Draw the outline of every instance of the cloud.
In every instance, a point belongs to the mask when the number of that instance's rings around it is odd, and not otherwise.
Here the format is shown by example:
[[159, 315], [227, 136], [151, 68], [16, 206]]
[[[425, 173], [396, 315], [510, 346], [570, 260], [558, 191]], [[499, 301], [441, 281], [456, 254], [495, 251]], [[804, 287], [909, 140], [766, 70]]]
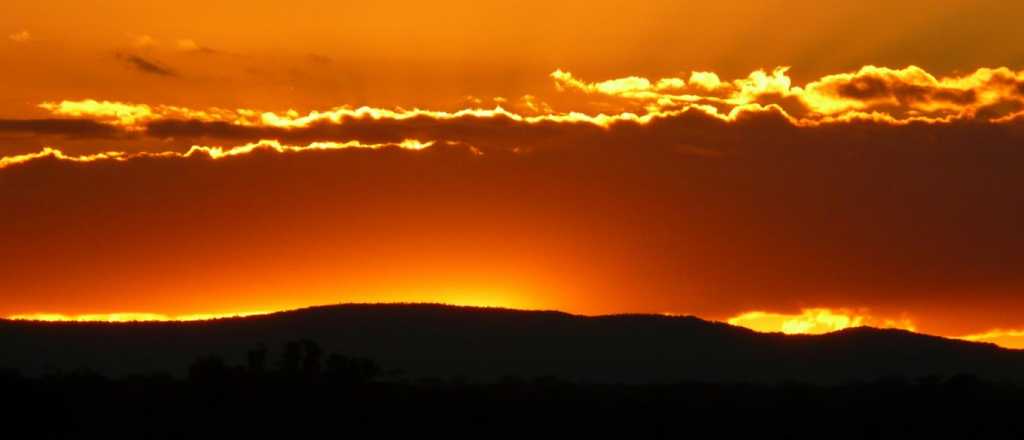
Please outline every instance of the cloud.
[[959, 337], [962, 339], [978, 342], [985, 342], [992, 343], [1009, 348], [1024, 349], [1024, 330], [1015, 330], [998, 329], [980, 333]]
[[91, 100], [51, 102], [40, 104], [56, 116], [95, 119], [162, 138], [181, 136], [223, 138], [241, 142], [286, 135], [280, 140], [315, 141], [318, 134], [351, 132], [359, 126], [395, 124], [397, 128], [463, 125], [478, 123], [537, 128], [546, 125], [589, 125], [606, 128], [616, 124], [645, 124], [677, 117], [689, 111], [731, 123], [750, 115], [767, 112], [780, 115], [795, 127], [810, 127], [868, 122], [901, 125], [918, 123], [947, 124], [968, 121], [1008, 122], [1024, 117], [1024, 74], [1004, 68], [982, 69], [960, 77], [937, 78], [916, 67], [889, 69], [869, 66], [852, 73], [827, 76], [801, 87], [793, 85], [784, 68], [754, 72], [747, 77], [727, 82], [710, 72], [692, 72], [687, 80], [666, 77], [655, 81], [633, 77], [588, 84], [561, 70], [551, 74], [559, 88], [566, 92], [580, 92], [607, 100], [597, 105], [613, 112], [557, 111], [537, 95], [526, 95], [511, 105], [507, 102], [492, 109], [470, 108], [454, 111], [344, 106], [305, 113], [295, 111], [273, 112], [256, 109], [191, 108]]
[[[557, 70], [550, 75], [555, 80], [558, 87], [575, 89], [587, 93], [593, 93], [631, 97], [644, 97], [665, 89], [661, 84], [655, 85], [645, 78], [633, 76], [594, 83], [586, 83], [575, 78], [571, 73], [560, 70]], [[682, 84], [678, 85], [670, 84], [670, 88], [679, 88]]]
[[132, 156], [122, 152], [110, 152], [73, 156], [66, 155], [62, 151], [50, 148], [44, 148], [42, 152], [0, 157], [0, 169], [33, 161], [45, 158], [53, 158], [64, 161], [71, 162], [91, 162], [99, 160], [125, 160]]
[[[913, 325], [923, 331], [951, 335], [977, 334], [991, 328], [1021, 328], [1024, 238], [1019, 232], [1024, 202], [1018, 188], [1024, 187], [1024, 123], [1006, 104], [1020, 99], [1019, 74], [1006, 69], [984, 69], [955, 78], [931, 78], [911, 69], [865, 69], [795, 87], [781, 68], [727, 82], [707, 72], [673, 80], [624, 81], [577, 88], [563, 74], [563, 90], [636, 110], [605, 113], [553, 109], [538, 97], [531, 110], [469, 108], [452, 111], [344, 106], [312, 112], [198, 108], [94, 100], [45, 102], [40, 107], [62, 119], [0, 122], [0, 132], [13, 136], [80, 136], [95, 129], [132, 148], [111, 148], [108, 140], [67, 147], [57, 138], [49, 149], [8, 156], [0, 175], [0, 199], [15, 216], [0, 216], [10, 263], [0, 266], [3, 292], [22, 292], [0, 306], [0, 313], [17, 314], [33, 301], [67, 304], [83, 301], [102, 310], [161, 310], [187, 303], [192, 310], [223, 310], [222, 299], [238, 310], [271, 308], [266, 299], [308, 292], [297, 305], [336, 302], [381, 291], [392, 297], [442, 300], [453, 292], [500, 291], [531, 298], [537, 308], [573, 308], [581, 312], [677, 310], [723, 320], [762, 310], [746, 319], [804, 332], [857, 324], [905, 326], [904, 312], [913, 311]], [[218, 294], [182, 296], [182, 291]]]
[[139, 35], [132, 38], [132, 46], [142, 49], [158, 46], [160, 41], [149, 35], [143, 35]]
[[[758, 311], [742, 313], [726, 320], [729, 324], [745, 327], [762, 332], [780, 332], [786, 334], [824, 334], [851, 328], [865, 326], [880, 328], [894, 328], [912, 331], [918, 330], [912, 320], [904, 316], [893, 318], [884, 318], [873, 315], [870, 310], [859, 310], [820, 308], [806, 308], [795, 314], [764, 312]], [[1018, 330], [995, 329], [989, 331], [963, 336], [953, 336], [954, 338], [975, 342], [993, 343], [1006, 348], [1024, 349], [1024, 331]]]
[[119, 136], [122, 132], [115, 127], [98, 121], [77, 119], [36, 119], [32, 120], [0, 119], [0, 133], [8, 133], [28, 135], [57, 135], [71, 137], [107, 138]]
[[916, 329], [912, 321], [904, 317], [896, 319], [887, 319], [871, 316], [869, 311], [865, 310], [856, 311], [846, 309], [810, 308], [801, 310], [799, 314], [790, 314], [756, 311], [743, 313], [727, 320], [728, 324], [746, 327], [760, 332], [779, 332], [787, 334], [823, 334], [850, 328], [865, 326], [884, 328], [897, 328], [912, 331]]
[[16, 43], [26, 43], [32, 39], [32, 35], [27, 30], [23, 30], [9, 35], [8, 39]]
[[100, 101], [88, 99], [77, 101], [44, 102], [38, 106], [48, 111], [55, 116], [70, 118], [82, 118], [117, 126], [129, 131], [136, 131], [143, 130], [148, 122], [159, 120], [234, 121], [239, 122], [253, 113], [243, 110], [231, 110], [219, 108], [210, 108], [198, 110], [177, 106], [137, 104], [108, 101]]
[[200, 45], [191, 39], [179, 39], [176, 46], [178, 50], [186, 52], [193, 52], [210, 54], [214, 54], [220, 52], [205, 46]]
[[179, 75], [173, 70], [155, 61], [149, 60], [138, 55], [122, 53], [118, 53], [117, 58], [121, 60], [136, 70], [148, 74], [167, 77], [176, 77]]
[[[1013, 92], [1019, 85], [1024, 83], [1024, 72], [1014, 72], [1006, 68], [992, 69], [980, 69], [968, 75], [957, 77], [937, 78], [922, 69], [912, 66], [902, 69], [892, 69], [867, 66], [855, 73], [849, 74], [830, 75], [807, 85], [801, 96], [809, 107], [819, 113], [831, 115], [857, 111], [878, 111], [900, 118], [919, 116], [938, 118], [948, 117], [994, 119], [1005, 116], [1010, 112], [1018, 112], [1023, 108], [1020, 94]], [[993, 115], [1000, 106], [1004, 111]]]
[[681, 78], [664, 78], [654, 81], [636, 76], [590, 83], [575, 78], [570, 73], [559, 70], [551, 74], [558, 88], [623, 100], [623, 108], [641, 108], [648, 112], [656, 112], [676, 108], [701, 108], [711, 112], [726, 114], [753, 104], [780, 106], [797, 125], [809, 125], [857, 119], [885, 120], [895, 123], [914, 121], [943, 122], [953, 119], [978, 119], [995, 120], [1020, 116], [1024, 106], [1024, 97], [1020, 92], [1024, 79], [1024, 72], [1016, 72], [1006, 68], [983, 68], [963, 76], [937, 78], [915, 65], [900, 69], [866, 66], [856, 72], [825, 76], [802, 87], [794, 86], [787, 74], [787, 68], [777, 68], [769, 72], [759, 69], [747, 77], [724, 83], [716, 74], [708, 72], [692, 72], [688, 81]]
[[365, 144], [353, 141], [343, 143], [329, 142], [316, 142], [305, 146], [283, 145], [279, 142], [270, 140], [265, 140], [249, 144], [227, 148], [216, 146], [194, 146], [184, 153], [170, 152], [144, 152], [132, 153], [112, 151], [85, 155], [69, 155], [58, 149], [46, 148], [39, 152], [12, 156], [0, 157], [0, 169], [16, 165], [25, 164], [35, 160], [46, 159], [78, 163], [85, 163], [101, 161], [116, 161], [120, 162], [143, 158], [190, 158], [196, 155], [202, 155], [211, 159], [216, 159], [251, 154], [258, 151], [273, 151], [279, 153], [295, 153], [307, 151], [318, 151], [351, 148], [366, 148], [370, 149], [387, 148], [401, 148], [419, 150], [429, 147], [432, 143], [408, 139], [398, 143], [390, 144]]

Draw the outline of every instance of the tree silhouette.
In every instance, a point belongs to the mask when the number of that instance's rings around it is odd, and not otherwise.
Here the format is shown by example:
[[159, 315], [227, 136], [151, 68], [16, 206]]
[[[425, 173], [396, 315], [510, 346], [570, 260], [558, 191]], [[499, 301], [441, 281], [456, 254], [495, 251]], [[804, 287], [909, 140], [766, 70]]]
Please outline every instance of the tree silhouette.
[[290, 341], [285, 344], [279, 364], [279, 369], [283, 374], [293, 376], [298, 374], [302, 358], [302, 344], [298, 341]]
[[189, 380], [195, 383], [207, 385], [224, 383], [230, 377], [230, 370], [221, 356], [211, 355], [198, 358], [189, 368]]
[[302, 365], [303, 374], [308, 378], [312, 378], [317, 377], [320, 373], [322, 363], [323, 351], [317, 343], [309, 339], [305, 339], [299, 342], [301, 342], [303, 354]]
[[255, 374], [259, 375], [265, 373], [266, 368], [267, 350], [265, 347], [261, 346], [260, 347], [247, 351], [247, 369], [250, 374]]
[[381, 370], [378, 364], [370, 359], [355, 357], [350, 357], [334, 353], [329, 356], [327, 360], [327, 375], [328, 379], [335, 382], [350, 383], [367, 383], [371, 381], [380, 374]]

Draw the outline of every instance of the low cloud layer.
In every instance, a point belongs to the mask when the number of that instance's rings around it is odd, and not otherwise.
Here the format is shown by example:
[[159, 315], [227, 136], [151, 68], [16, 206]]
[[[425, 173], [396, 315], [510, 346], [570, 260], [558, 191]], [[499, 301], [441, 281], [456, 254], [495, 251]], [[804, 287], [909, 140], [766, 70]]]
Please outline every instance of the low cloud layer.
[[728, 114], [752, 105], [779, 106], [796, 125], [809, 125], [856, 120], [873, 120], [890, 123], [925, 122], [948, 122], [954, 120], [981, 120], [996, 121], [1017, 118], [1024, 114], [1024, 72], [1016, 72], [1007, 68], [983, 68], [966, 75], [937, 78], [923, 69], [913, 66], [900, 69], [866, 66], [855, 72], [824, 76], [803, 86], [795, 86], [787, 74], [787, 68], [777, 68], [770, 72], [757, 70], [747, 77], [731, 81], [723, 81], [713, 72], [692, 72], [688, 78], [677, 77], [663, 78], [656, 81], [638, 77], [630, 77], [590, 83], [577, 79], [570, 73], [559, 70], [551, 75], [561, 89], [620, 99], [623, 105], [632, 105], [653, 113], [675, 108], [701, 108], [713, 114]]
[[[916, 67], [893, 69], [868, 66], [854, 72], [827, 76], [796, 87], [783, 68], [755, 72], [744, 78], [726, 81], [709, 72], [694, 72], [687, 76], [654, 80], [632, 77], [587, 83], [560, 69], [551, 75], [562, 98], [582, 95], [570, 108], [556, 108], [544, 101], [543, 94], [523, 96], [520, 100], [496, 99], [500, 105], [493, 108], [472, 107], [454, 111], [343, 106], [321, 111], [300, 112], [291, 110], [281, 112], [233, 108], [204, 108], [85, 99], [42, 102], [39, 107], [52, 116], [43, 120], [0, 120], [0, 133], [39, 134], [32, 142], [13, 142], [8, 147], [21, 154], [57, 144], [69, 153], [90, 154], [110, 150], [110, 143], [90, 151], [90, 144], [59, 142], [53, 139], [82, 137], [135, 139], [115, 144], [126, 151], [161, 149], [184, 151], [194, 145], [236, 145], [270, 139], [296, 145], [322, 141], [398, 142], [406, 138], [470, 143], [478, 147], [531, 148], [561, 142], [621, 142], [620, 133], [633, 141], [665, 143], [665, 133], [701, 125], [740, 126], [752, 120], [770, 120], [783, 129], [810, 128], [817, 132], [857, 130], [865, 126], [904, 126], [907, 133], [928, 125], [946, 125], [955, 130], [982, 125], [990, 132], [1017, 131], [1024, 114], [1024, 73], [1004, 68], [985, 68], [960, 76], [938, 78]], [[706, 144], [693, 151], [707, 151]]]
[[145, 58], [139, 55], [127, 53], [119, 53], [116, 57], [128, 66], [142, 73], [159, 76], [168, 77], [177, 77], [178, 73], [174, 70], [156, 61]]

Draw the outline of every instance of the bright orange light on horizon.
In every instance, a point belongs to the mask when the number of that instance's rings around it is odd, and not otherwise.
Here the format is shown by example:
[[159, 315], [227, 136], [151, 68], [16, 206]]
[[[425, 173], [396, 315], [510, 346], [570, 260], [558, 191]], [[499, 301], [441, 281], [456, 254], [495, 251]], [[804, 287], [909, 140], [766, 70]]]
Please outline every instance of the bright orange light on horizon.
[[787, 314], [758, 311], [747, 312], [728, 319], [729, 324], [748, 328], [762, 332], [779, 332], [787, 334], [822, 334], [855, 327], [866, 326], [885, 328], [896, 328], [913, 331], [917, 328], [909, 318], [891, 319], [880, 319], [861, 312], [845, 309], [810, 308], [802, 310], [799, 314]]
[[[257, 316], [318, 306], [317, 304], [307, 306], [294, 306], [256, 311], [209, 313], [191, 313], [175, 315], [147, 312], [119, 312], [74, 314], [52, 313], [26, 313], [10, 315], [5, 319], [21, 321], [56, 322], [104, 322], [115, 323], [138, 322], [186, 322]], [[538, 306], [531, 304], [514, 294], [496, 292], [472, 293], [456, 292], [441, 296], [433, 295], [403, 295], [399, 294], [378, 296], [356, 297], [342, 304], [439, 304], [460, 307], [494, 308], [524, 310], [539, 310]]]
[[[818, 335], [862, 326], [917, 331], [911, 319], [879, 319], [868, 314], [847, 309], [807, 308], [796, 314], [788, 314], [757, 311], [744, 313], [725, 320], [729, 324], [765, 333], [781, 333], [789, 335], [809, 334]], [[19, 314], [8, 316], [8, 320], [48, 322], [98, 322], [117, 323], [140, 322], [190, 322], [264, 315], [274, 313], [266, 310], [234, 313], [212, 313], [177, 315], [138, 312], [96, 313], [73, 315], [54, 313]], [[983, 333], [961, 336], [945, 336], [950, 338], [976, 342], [985, 342], [1012, 349], [1024, 349], [1024, 330], [1013, 330], [997, 329]], [[435, 303], [453, 306], [529, 310], [521, 307], [514, 307], [493, 295], [461, 295]], [[669, 317], [678, 315], [666, 313]]]
[[1005, 348], [1024, 349], [1024, 330], [1005, 330], [998, 329], [979, 334], [963, 336], [958, 339], [962, 339], [975, 342], [986, 342], [995, 344]]
[[105, 313], [70, 315], [51, 313], [19, 314], [10, 316], [7, 319], [22, 321], [58, 322], [168, 322], [175, 321], [179, 322], [202, 321], [229, 318], [263, 315], [271, 312], [256, 311], [252, 312], [226, 313], [194, 314], [172, 316], [154, 313], [123, 312], [119, 313]]
[[[743, 313], [726, 320], [729, 324], [765, 333], [802, 334], [823, 334], [861, 326], [900, 329], [914, 332], [918, 330], [910, 318], [903, 317], [896, 319], [874, 317], [866, 311], [858, 311], [846, 309], [808, 308], [797, 314], [789, 314], [755, 311]], [[975, 342], [986, 342], [995, 344], [1005, 348], [1024, 349], [1024, 331], [997, 329], [988, 332], [970, 335], [939, 335], [951, 338]]]

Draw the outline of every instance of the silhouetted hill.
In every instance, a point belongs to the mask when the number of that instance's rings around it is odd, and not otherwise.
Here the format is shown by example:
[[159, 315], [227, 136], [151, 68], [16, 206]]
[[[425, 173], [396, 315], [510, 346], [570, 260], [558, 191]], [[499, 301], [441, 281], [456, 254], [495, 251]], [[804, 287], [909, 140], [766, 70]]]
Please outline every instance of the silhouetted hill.
[[984, 378], [1024, 383], [1024, 351], [1006, 350], [990, 344], [971, 343], [895, 330], [856, 328], [820, 336], [790, 336], [762, 333], [691, 317], [648, 315], [578, 316], [557, 312], [541, 312], [428, 305], [342, 305], [311, 308], [262, 316], [182, 323], [49, 323], [0, 321], [0, 367], [16, 368], [30, 375], [86, 368], [110, 375], [164, 371], [181, 376], [198, 356], [217, 353], [232, 363], [243, 363], [247, 349], [263, 346], [276, 351], [287, 341], [311, 338], [327, 351], [374, 359], [387, 370], [400, 370], [402, 377], [413, 379], [427, 377], [450, 378], [461, 377], [471, 381], [493, 381], [507, 376], [530, 377], [550, 376], [579, 381], [614, 383], [678, 382], [682, 381], [761, 382], [795, 381], [833, 383], [893, 376], [917, 377], [971, 374]]

